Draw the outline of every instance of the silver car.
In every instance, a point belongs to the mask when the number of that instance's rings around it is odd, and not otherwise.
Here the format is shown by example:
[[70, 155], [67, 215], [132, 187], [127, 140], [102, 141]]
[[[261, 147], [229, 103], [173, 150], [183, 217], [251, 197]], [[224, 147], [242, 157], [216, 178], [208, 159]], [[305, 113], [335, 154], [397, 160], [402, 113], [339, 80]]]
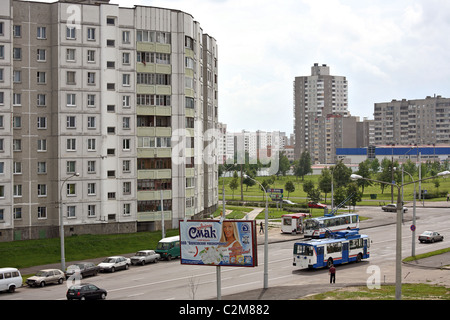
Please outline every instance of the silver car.
[[[396, 212], [397, 210], [397, 205], [395, 204], [389, 204], [382, 206], [382, 210], [386, 212]], [[406, 212], [408, 209], [405, 207], [403, 207], [403, 212]]]
[[130, 259], [122, 256], [113, 256], [105, 259], [99, 264], [98, 265], [100, 271], [104, 271], [115, 272], [116, 270], [123, 269], [128, 270], [129, 267], [131, 263]]
[[155, 263], [160, 259], [160, 255], [153, 250], [142, 250], [137, 252], [134, 256], [130, 258], [132, 264], [135, 265], [139, 264], [144, 265], [147, 263], [152, 262], [150, 263]]
[[443, 241], [443, 239], [444, 237], [437, 232], [431, 231], [426, 231], [419, 235], [419, 240], [421, 243], [426, 242], [430, 242], [432, 243], [436, 241]]
[[65, 275], [61, 270], [57, 269], [45, 269], [39, 271], [33, 276], [27, 279], [26, 283], [30, 286], [38, 286], [43, 287], [47, 284], [51, 283], [55, 283], [62, 284], [65, 278]]

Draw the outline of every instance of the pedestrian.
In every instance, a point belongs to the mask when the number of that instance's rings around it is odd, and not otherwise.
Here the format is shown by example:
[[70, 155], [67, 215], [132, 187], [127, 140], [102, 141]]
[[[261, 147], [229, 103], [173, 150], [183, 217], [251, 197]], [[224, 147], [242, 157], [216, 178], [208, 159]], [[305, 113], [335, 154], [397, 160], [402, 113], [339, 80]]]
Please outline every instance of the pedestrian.
[[450, 195], [450, 194], [447, 194], [447, 203], [449, 201]]
[[260, 229], [259, 233], [262, 234], [264, 234], [263, 224], [261, 220], [260, 225]]
[[330, 284], [333, 283], [335, 283], [336, 270], [334, 266], [335, 265], [331, 265], [329, 269], [330, 279]]

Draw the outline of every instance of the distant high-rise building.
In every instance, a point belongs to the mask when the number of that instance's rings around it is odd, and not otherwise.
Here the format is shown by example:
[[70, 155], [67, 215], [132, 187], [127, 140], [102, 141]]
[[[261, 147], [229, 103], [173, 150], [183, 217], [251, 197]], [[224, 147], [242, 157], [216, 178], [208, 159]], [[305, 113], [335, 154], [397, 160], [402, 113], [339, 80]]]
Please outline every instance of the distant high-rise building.
[[294, 86], [294, 114], [295, 158], [299, 159], [302, 152], [308, 151], [312, 157], [313, 163], [326, 163], [333, 162], [333, 148], [335, 136], [334, 134], [336, 127], [333, 128], [333, 133], [324, 123], [335, 122], [335, 118], [346, 117], [350, 116], [348, 109], [348, 86], [346, 77], [330, 75], [330, 67], [324, 64], [320, 65], [316, 63], [311, 67], [311, 76], [303, 76], [295, 77]]
[[450, 144], [450, 99], [439, 96], [429, 96], [424, 99], [403, 100], [392, 100], [391, 102], [375, 103], [374, 108], [374, 145], [404, 145], [415, 144], [419, 145], [426, 144]]

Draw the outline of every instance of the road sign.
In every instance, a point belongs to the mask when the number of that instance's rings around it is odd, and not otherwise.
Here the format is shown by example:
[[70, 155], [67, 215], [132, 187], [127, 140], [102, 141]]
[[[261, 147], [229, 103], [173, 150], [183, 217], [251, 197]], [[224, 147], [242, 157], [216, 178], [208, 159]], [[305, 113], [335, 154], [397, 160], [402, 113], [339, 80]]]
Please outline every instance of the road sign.
[[411, 231], [415, 231], [416, 230], [416, 226], [415, 225], [411, 225], [410, 227]]
[[283, 193], [283, 189], [268, 189], [267, 192], [276, 193]]

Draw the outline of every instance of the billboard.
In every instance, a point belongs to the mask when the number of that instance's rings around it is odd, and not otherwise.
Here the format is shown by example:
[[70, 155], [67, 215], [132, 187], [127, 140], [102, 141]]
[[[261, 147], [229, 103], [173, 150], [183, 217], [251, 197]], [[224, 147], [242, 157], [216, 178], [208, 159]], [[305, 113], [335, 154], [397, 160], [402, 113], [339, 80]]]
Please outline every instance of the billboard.
[[254, 220], [228, 220], [194, 220], [180, 221], [179, 227], [180, 231], [181, 259], [181, 264], [188, 264], [218, 266], [229, 266], [252, 267], [257, 266], [256, 227]]

